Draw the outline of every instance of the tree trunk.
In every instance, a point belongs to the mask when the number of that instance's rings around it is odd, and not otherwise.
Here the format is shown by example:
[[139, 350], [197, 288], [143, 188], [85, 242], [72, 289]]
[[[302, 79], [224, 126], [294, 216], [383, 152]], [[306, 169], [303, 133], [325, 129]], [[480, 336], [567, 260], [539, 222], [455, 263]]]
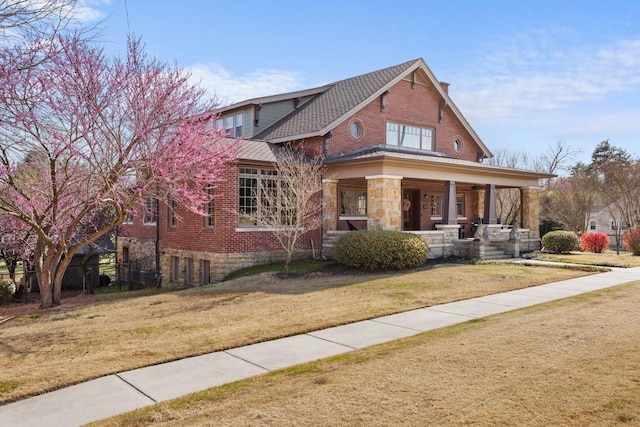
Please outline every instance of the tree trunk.
[[61, 252], [56, 256], [54, 266], [55, 275], [53, 275], [53, 301], [55, 305], [60, 305], [61, 301], [61, 290], [63, 278], [68, 266], [71, 263], [72, 257], [62, 257], [62, 253]]
[[69, 263], [68, 261], [61, 263], [62, 251], [47, 245], [44, 242], [38, 241], [34, 253], [35, 269], [41, 296], [41, 308], [48, 308], [54, 306], [60, 305], [62, 276], [64, 272], [61, 268], [66, 269]]
[[38, 283], [39, 290], [41, 298], [40, 308], [48, 308], [53, 306], [52, 282], [51, 277], [51, 270], [44, 265], [44, 261], [41, 256], [36, 256], [35, 263], [35, 272]]

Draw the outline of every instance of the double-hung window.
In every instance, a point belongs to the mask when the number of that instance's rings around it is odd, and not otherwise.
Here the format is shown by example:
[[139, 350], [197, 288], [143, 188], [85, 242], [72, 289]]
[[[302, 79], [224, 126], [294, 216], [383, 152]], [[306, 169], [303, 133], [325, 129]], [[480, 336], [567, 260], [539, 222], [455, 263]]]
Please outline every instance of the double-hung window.
[[243, 136], [243, 113], [238, 113], [220, 117], [215, 121], [215, 127], [216, 131], [221, 132], [225, 136], [230, 137], [234, 137], [238, 138]]
[[143, 221], [143, 225], [154, 225], [157, 223], [158, 211], [158, 201], [156, 197], [147, 197], [145, 201], [145, 207]]

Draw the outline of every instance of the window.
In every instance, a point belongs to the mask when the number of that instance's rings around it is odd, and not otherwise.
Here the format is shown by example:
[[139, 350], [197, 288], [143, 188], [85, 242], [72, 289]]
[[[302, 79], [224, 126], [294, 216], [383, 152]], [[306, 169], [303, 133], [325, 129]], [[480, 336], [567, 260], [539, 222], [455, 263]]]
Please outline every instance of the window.
[[[431, 216], [441, 217], [443, 214], [443, 194], [436, 194], [431, 196]], [[465, 217], [465, 195], [456, 195], [456, 213], [457, 217]]]
[[239, 113], [234, 115], [230, 115], [216, 119], [215, 124], [215, 129], [219, 132], [223, 132], [225, 136], [232, 137], [243, 137], [243, 113]]
[[179, 257], [173, 256], [171, 258], [171, 281], [176, 282], [178, 281], [179, 277]]
[[367, 191], [347, 190], [343, 190], [341, 193], [341, 215], [367, 216]]
[[169, 220], [168, 223], [169, 227], [175, 228], [177, 225], [177, 218], [175, 210], [176, 210], [177, 203], [175, 199], [171, 198], [169, 203], [168, 212], [168, 216]]
[[234, 122], [235, 128], [235, 137], [242, 137], [243, 123], [243, 115], [244, 114], [240, 113], [235, 115], [235, 124]]
[[206, 285], [210, 283], [210, 261], [208, 260], [201, 260], [200, 263], [200, 284], [202, 285]]
[[356, 139], [361, 137], [362, 135], [362, 126], [360, 122], [358, 121], [352, 121], [349, 126], [350, 133], [352, 137], [356, 138]]
[[127, 212], [126, 215], [125, 219], [123, 223], [124, 224], [133, 224], [134, 220], [133, 214], [131, 212]]
[[459, 138], [455, 138], [453, 143], [454, 149], [456, 153], [461, 153], [463, 149], [463, 144], [461, 139]]
[[205, 219], [205, 223], [206, 227], [213, 227], [215, 223], [215, 215], [214, 217], [215, 211], [215, 204], [213, 196], [214, 196], [214, 189], [210, 187], [207, 191], [211, 198], [211, 200], [207, 203], [206, 210], [207, 215]]
[[185, 268], [186, 272], [185, 277], [186, 275], [185, 280], [187, 284], [193, 284], [194, 282], [194, 259], [192, 258], [185, 258]]
[[258, 205], [257, 201], [258, 185], [258, 170], [251, 168], [239, 168], [239, 210], [240, 216], [239, 221], [239, 225], [256, 225], [255, 221], [253, 218], [257, 212]]
[[433, 129], [407, 125], [391, 122], [387, 122], [386, 127], [386, 144], [391, 145], [433, 151]]
[[434, 216], [442, 216], [442, 194], [431, 195], [431, 215]]
[[592, 230], [596, 230], [597, 228], [597, 221], [593, 220], [590, 220], [589, 229]]
[[148, 197], [145, 202], [145, 208], [143, 222], [144, 225], [155, 225], [157, 221], [158, 213], [158, 203], [157, 198], [153, 197]]
[[465, 199], [464, 195], [456, 195], [456, 208], [457, 216], [460, 217], [465, 217]]
[[278, 175], [277, 171], [269, 169], [245, 168], [239, 168], [239, 205], [239, 226], [249, 226], [258, 225], [264, 215], [277, 220], [280, 224], [284, 225], [295, 222], [295, 213], [292, 214], [282, 211], [284, 205], [291, 205], [291, 203], [281, 203], [278, 198], [285, 195], [283, 185]]

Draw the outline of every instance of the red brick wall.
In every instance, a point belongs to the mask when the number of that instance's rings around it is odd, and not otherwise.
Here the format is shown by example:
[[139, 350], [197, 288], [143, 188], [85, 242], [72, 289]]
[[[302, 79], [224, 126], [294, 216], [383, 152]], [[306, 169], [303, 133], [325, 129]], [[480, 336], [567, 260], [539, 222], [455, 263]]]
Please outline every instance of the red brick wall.
[[[201, 252], [230, 253], [245, 252], [278, 251], [283, 249], [270, 231], [236, 231], [238, 224], [237, 214], [238, 196], [238, 168], [234, 165], [228, 167], [225, 173], [226, 180], [218, 186], [215, 192], [215, 223], [213, 227], [206, 226], [206, 218], [190, 211], [181, 206], [176, 206], [176, 214], [180, 218], [176, 227], [168, 226], [169, 209], [165, 203], [161, 203], [159, 209], [159, 216], [160, 238], [163, 248]], [[141, 238], [155, 238], [156, 226], [142, 226], [142, 213], [134, 217], [134, 224], [122, 226], [121, 236], [133, 236]], [[300, 239], [297, 248], [311, 249], [311, 238], [318, 248], [320, 244], [319, 230], [304, 234]]]
[[[376, 98], [369, 104], [334, 129], [329, 145], [329, 155], [368, 146], [386, 143], [386, 122], [391, 121], [435, 129], [436, 150], [452, 157], [473, 161], [477, 160], [479, 149], [472, 141], [471, 136], [445, 106], [443, 121], [439, 123], [439, 110], [440, 100], [439, 95], [433, 87], [417, 84], [412, 88], [410, 82], [402, 80], [394, 86], [386, 97], [385, 112], [380, 111], [380, 99]], [[352, 120], [359, 120], [363, 127], [363, 135], [357, 139], [350, 135], [349, 126]], [[461, 153], [456, 153], [452, 143], [457, 136], [463, 141], [463, 149]]]

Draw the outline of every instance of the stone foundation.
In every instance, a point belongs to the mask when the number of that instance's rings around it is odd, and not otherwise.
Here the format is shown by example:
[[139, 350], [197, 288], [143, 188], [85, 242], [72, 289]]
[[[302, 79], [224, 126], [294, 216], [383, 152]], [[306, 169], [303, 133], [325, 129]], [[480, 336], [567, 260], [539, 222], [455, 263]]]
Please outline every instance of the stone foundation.
[[[235, 253], [218, 253], [200, 252], [183, 250], [163, 249], [161, 255], [161, 260], [163, 276], [163, 283], [195, 285], [201, 285], [218, 282], [235, 271], [248, 267], [282, 261], [286, 259], [286, 254], [282, 251]], [[312, 250], [295, 250], [292, 259], [311, 259], [313, 255]], [[203, 261], [209, 261], [209, 277], [203, 281], [202, 274]], [[188, 274], [189, 265], [188, 260], [192, 260], [192, 271]], [[178, 261], [177, 271], [174, 271], [174, 259]]]
[[123, 237], [118, 237], [116, 244], [116, 256], [119, 263], [122, 263], [126, 261], [122, 249], [127, 248], [129, 253], [128, 257], [130, 262], [134, 268], [144, 270], [155, 270], [155, 239], [146, 239]]

